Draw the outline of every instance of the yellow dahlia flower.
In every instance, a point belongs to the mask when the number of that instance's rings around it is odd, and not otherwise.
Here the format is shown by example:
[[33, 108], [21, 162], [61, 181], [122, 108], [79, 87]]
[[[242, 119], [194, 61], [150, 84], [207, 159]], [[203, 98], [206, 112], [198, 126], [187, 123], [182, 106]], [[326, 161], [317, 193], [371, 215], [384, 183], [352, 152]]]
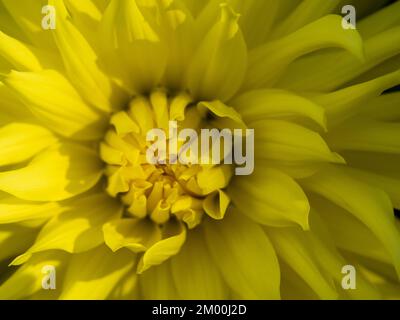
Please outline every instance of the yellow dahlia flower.
[[[0, 299], [387, 299], [400, 297], [400, 223], [395, 217], [394, 208], [400, 209], [400, 92], [389, 90], [400, 84], [400, 3], [383, 0], [208, 0], [0, 0], [0, 258]], [[149, 146], [145, 133], [154, 128], [167, 129], [169, 121], [176, 121], [179, 129], [228, 128], [255, 129], [255, 172], [247, 176], [235, 175], [235, 164], [149, 164], [145, 156]], [[343, 27], [342, 7], [350, 2], [357, 11], [356, 29]], [[46, 287], [47, 270], [53, 272], [50, 286]]]

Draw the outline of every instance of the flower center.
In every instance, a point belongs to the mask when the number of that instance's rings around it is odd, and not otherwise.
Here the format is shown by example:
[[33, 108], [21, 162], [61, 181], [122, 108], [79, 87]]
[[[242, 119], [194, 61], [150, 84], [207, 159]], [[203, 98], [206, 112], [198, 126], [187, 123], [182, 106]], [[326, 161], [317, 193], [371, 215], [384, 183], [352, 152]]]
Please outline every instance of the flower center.
[[[127, 109], [116, 113], [111, 117], [109, 130], [100, 146], [101, 157], [106, 164], [107, 192], [113, 197], [118, 197], [126, 207], [125, 214], [141, 219], [150, 219], [159, 225], [164, 224], [171, 219], [177, 219], [184, 222], [191, 229], [199, 225], [205, 215], [222, 220], [230, 201], [224, 190], [228, 185], [234, 171], [232, 164], [214, 161], [210, 157], [215, 155], [212, 147], [215, 141], [210, 142], [210, 153], [206, 154], [208, 161], [204, 161], [204, 147], [194, 139], [179, 139], [179, 133], [185, 130], [199, 134], [205, 128], [212, 128], [217, 117], [210, 110], [195, 103], [187, 93], [169, 94], [165, 89], [156, 89], [147, 96], [137, 96], [132, 99]], [[164, 132], [165, 142], [160, 137], [152, 141], [154, 129]], [[223, 148], [220, 159], [229, 152], [229, 145], [218, 145]], [[159, 161], [149, 161], [149, 151], [155, 158]], [[176, 132], [171, 130], [171, 123], [176, 126]], [[190, 144], [196, 142], [195, 147]]]

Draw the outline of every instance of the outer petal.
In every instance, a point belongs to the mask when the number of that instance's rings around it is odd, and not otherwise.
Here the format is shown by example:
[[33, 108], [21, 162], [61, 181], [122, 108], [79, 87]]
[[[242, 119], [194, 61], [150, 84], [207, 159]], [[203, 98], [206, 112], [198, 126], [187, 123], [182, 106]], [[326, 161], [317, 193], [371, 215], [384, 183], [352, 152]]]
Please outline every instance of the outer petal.
[[[324, 107], [329, 121], [329, 127], [330, 129], [357, 114], [365, 109], [365, 104], [372, 99], [380, 96], [382, 92], [400, 83], [400, 72], [397, 71], [375, 79], [334, 92], [328, 94], [318, 95], [311, 98], [315, 102]], [[380, 105], [378, 109], [382, 109]]]
[[153, 267], [145, 272], [139, 276], [142, 297], [145, 299], [168, 300], [181, 299], [183, 298], [179, 296], [175, 287], [173, 279], [171, 275], [171, 267], [169, 261], [168, 261], [160, 265]]
[[212, 100], [218, 98], [224, 102], [233, 96], [239, 88], [242, 83], [247, 63], [247, 51], [245, 43], [237, 22], [238, 16], [226, 5], [221, 5], [222, 11], [220, 19], [211, 29], [200, 44], [188, 70], [188, 86], [192, 94], [199, 100]]
[[1, 110], [0, 117], [0, 125], [4, 125], [13, 122], [18, 122], [29, 121], [34, 120], [34, 118], [28, 107], [25, 106], [3, 82], [0, 82], [0, 102], [1, 100], [0, 109]]
[[67, 199], [84, 192], [93, 187], [98, 181], [102, 174], [102, 164], [94, 151], [86, 147], [72, 144], [61, 144], [49, 148], [38, 155], [25, 167], [10, 171], [0, 172], [0, 190], [10, 193], [21, 199], [35, 201], [57, 201]]
[[43, 203], [24, 201], [14, 197], [10, 196], [0, 197], [0, 224], [4, 224], [17, 223], [50, 218], [51, 217], [57, 214], [62, 210], [62, 206], [55, 202]]
[[229, 186], [228, 192], [233, 202], [241, 211], [241, 212], [259, 223], [278, 227], [287, 226], [299, 225], [304, 229], [308, 229], [308, 221], [309, 205], [305, 194], [298, 184], [291, 178], [285, 174], [277, 170], [264, 168], [257, 171], [251, 176], [235, 178]]
[[362, 112], [362, 114], [374, 119], [378, 120], [389, 121], [400, 121], [400, 109], [398, 103], [400, 100], [400, 92], [393, 92], [395, 93], [385, 94], [375, 98], [369, 101]]
[[22, 0], [17, 2], [13, 0], [3, 0], [2, 2], [14, 20], [18, 25], [24, 33], [29, 40], [39, 47], [54, 49], [55, 47], [51, 34], [42, 28], [41, 23], [44, 16], [42, 14], [42, 7], [47, 4], [47, 0], [40, 0], [36, 1], [26, 0]]
[[[56, 273], [59, 279], [62, 279], [63, 273], [63, 268], [67, 261], [67, 255], [61, 252], [51, 251], [49, 252], [39, 254], [26, 264], [16, 270], [0, 287], [0, 299], [23, 299], [29, 297], [29, 296], [42, 290], [42, 282], [44, 275], [42, 272], [44, 266], [54, 266]], [[60, 284], [56, 283], [56, 287]]]
[[194, 230], [189, 233], [188, 239], [179, 254], [175, 257], [171, 259], [172, 272], [177, 290], [183, 299], [195, 300], [202, 299], [200, 300], [227, 299], [228, 293], [219, 271], [214, 263], [212, 263], [212, 259], [205, 243], [203, 235], [200, 230]]
[[[281, 87], [288, 88], [300, 91], [328, 92], [337, 89], [355, 79], [359, 76], [390, 59], [397, 56], [400, 52], [400, 27], [395, 27], [380, 33], [371, 38], [364, 41], [364, 60], [357, 59], [346, 52], [331, 51], [302, 58], [295, 62], [287, 71], [285, 75], [277, 84]], [[389, 64], [388, 69], [394, 71], [393, 65]], [[378, 72], [374, 77], [380, 76]], [[336, 64], [331, 62], [336, 60]]]
[[263, 46], [257, 48], [250, 53], [249, 60], [249, 67], [244, 84], [244, 88], [259, 88], [275, 84], [277, 80], [290, 64], [298, 58], [302, 56], [317, 50], [332, 47], [339, 47], [347, 50], [360, 59], [363, 57], [362, 39], [356, 31], [352, 30], [344, 30], [341, 25], [342, 21], [342, 17], [333, 15], [329, 15], [300, 29], [284, 38], [268, 43]]
[[[382, 242], [388, 251], [389, 251], [398, 274], [400, 277], [400, 250], [398, 244], [400, 241], [400, 234], [395, 224], [392, 205], [389, 198], [383, 191], [367, 185], [354, 178], [352, 175], [335, 166], [331, 166], [310, 178], [304, 180], [301, 183], [314, 192], [322, 195], [326, 198], [353, 214], [357, 218], [363, 222]], [[375, 222], [379, 219], [379, 223]]]
[[169, 259], [171, 257], [179, 253], [180, 250], [186, 239], [186, 229], [183, 224], [171, 221], [166, 225], [164, 226], [163, 233], [163, 240], [157, 242], [146, 251], [139, 261], [137, 268], [137, 272], [140, 274], [142, 273], [151, 267], [158, 265]]
[[127, 248], [136, 253], [145, 251], [157, 242], [161, 240], [161, 231], [155, 223], [146, 220], [126, 219], [120, 219], [107, 223], [103, 228], [105, 242], [114, 253], [122, 248]]
[[330, 13], [339, 5], [342, 0], [332, 0], [328, 1], [320, 0], [304, 0], [287, 16], [285, 20], [278, 24], [272, 35], [275, 38], [279, 38], [290, 33], [294, 32], [300, 28]]
[[310, 199], [313, 207], [317, 210], [318, 214], [322, 217], [325, 224], [330, 232], [329, 234], [337, 247], [344, 250], [351, 252], [386, 263], [391, 264], [391, 258], [387, 251], [368, 227], [351, 215], [351, 213], [318, 196], [314, 196]]
[[13, 123], [0, 128], [0, 166], [14, 164], [27, 160], [36, 154], [57, 141], [56, 137], [47, 129], [37, 125], [20, 123]]
[[120, 0], [122, 1], [110, 1], [109, 5], [104, 13], [100, 28], [100, 34], [102, 41], [102, 51], [101, 60], [106, 70], [121, 81], [125, 88], [133, 92], [146, 92], [157, 86], [162, 76], [166, 66], [167, 56], [165, 45], [161, 42], [160, 35], [144, 14], [139, 1]]
[[[395, 26], [400, 22], [400, 15], [397, 13], [400, 12], [400, 2], [395, 2], [377, 11], [365, 18], [358, 24], [358, 28], [362, 36], [367, 39], [372, 37], [378, 34]], [[366, 3], [364, 0], [358, 0], [358, 2]], [[378, 1], [374, 1], [375, 4]], [[371, 5], [368, 6], [371, 8]]]
[[[312, 251], [316, 253], [314, 257], [324, 271], [334, 279], [336, 283], [336, 287], [339, 292], [343, 278], [341, 271], [344, 266], [349, 264], [349, 261], [344, 259], [337, 251], [335, 247], [331, 245], [332, 236], [325, 234], [325, 226], [317, 219], [313, 219], [311, 229], [314, 231], [306, 234]], [[341, 290], [341, 296], [348, 300], [349, 298], [356, 299], [381, 299], [381, 296], [378, 290], [360, 274], [357, 274], [357, 290]], [[329, 238], [325, 237], [329, 236]]]
[[138, 300], [139, 298], [139, 293], [140, 287], [139, 289], [138, 275], [133, 272], [128, 272], [119, 282], [114, 288], [110, 295], [109, 294], [108, 300]]
[[351, 168], [347, 169], [351, 172], [351, 174], [367, 184], [375, 186], [385, 191], [390, 197], [395, 208], [400, 209], [400, 173], [398, 169], [400, 161], [400, 155], [398, 154], [375, 153], [371, 152], [351, 152], [344, 152], [343, 154]]
[[229, 2], [241, 15], [239, 22], [248, 46], [252, 48], [265, 42], [270, 35], [271, 29], [277, 17], [282, 1], [276, 0], [263, 1], [255, 0], [230, 0]]
[[49, 1], [50, 5], [54, 5], [58, 13], [57, 26], [53, 33], [57, 45], [64, 62], [68, 76], [85, 99], [93, 106], [103, 111], [109, 112], [121, 106], [125, 97], [121, 92], [117, 92], [113, 86], [110, 79], [100, 69], [97, 63], [98, 57], [96, 53], [79, 31], [68, 19], [68, 14], [62, 1]]
[[278, 261], [273, 248], [269, 240], [261, 228], [251, 220], [233, 211], [228, 213], [222, 222], [210, 221], [204, 227], [208, 247], [224, 279], [236, 294], [243, 299], [279, 299], [280, 295], [279, 285], [280, 281], [280, 275]]
[[316, 104], [312, 101], [287, 91], [274, 89], [267, 89], [263, 90], [256, 90], [247, 92], [234, 99], [230, 103], [240, 114], [247, 123], [253, 121], [264, 119], [301, 120], [306, 119], [310, 119], [323, 129], [326, 130], [327, 122], [323, 107]]
[[5, 226], [0, 226], [0, 241], [2, 248], [0, 252], [0, 261], [10, 258], [14, 257], [16, 255], [20, 254], [27, 249], [34, 241], [37, 234], [37, 229], [32, 228], [28, 228], [16, 225], [7, 225]]
[[106, 127], [106, 120], [104, 116], [96, 112], [83, 102], [79, 95], [68, 81], [63, 75], [55, 71], [47, 71], [38, 72], [17, 72], [13, 71], [5, 78], [4, 82], [27, 106], [44, 124], [54, 131], [64, 136], [81, 140], [93, 140], [102, 137], [103, 131]]
[[35, 253], [48, 250], [62, 250], [71, 253], [80, 253], [95, 248], [104, 242], [102, 231], [103, 224], [112, 219], [119, 217], [122, 213], [122, 208], [118, 201], [110, 198], [105, 194], [100, 194], [92, 196], [86, 197], [73, 202], [70, 209], [56, 216], [47, 223], [41, 230], [34, 244], [22, 255], [16, 258], [11, 264], [18, 265], [24, 263]]
[[0, 56], [10, 63], [12, 66], [18, 70], [25, 71], [38, 71], [42, 69], [41, 63], [40, 62], [27, 45], [11, 37], [0, 31]]
[[262, 120], [248, 124], [256, 130], [255, 141], [256, 157], [259, 158], [272, 160], [278, 162], [284, 161], [285, 162], [325, 162], [342, 163], [345, 161], [337, 154], [332, 152], [322, 137], [317, 133], [302, 126], [285, 121], [275, 120]]
[[282, 229], [268, 228], [267, 233], [276, 250], [277, 254], [289, 265], [294, 269], [298, 274], [318, 295], [322, 299], [336, 299], [338, 295], [330, 278], [326, 279], [324, 274], [320, 269], [318, 265], [315, 261], [314, 252], [310, 249], [303, 232], [295, 229], [291, 230], [287, 228]]
[[362, 119], [351, 119], [340, 126], [328, 134], [327, 139], [328, 143], [336, 150], [348, 150], [372, 152], [377, 152], [399, 154], [400, 152], [400, 123], [390, 123], [360, 118]]
[[122, 250], [117, 253], [112, 253], [105, 245], [84, 253], [73, 255], [70, 260], [68, 268], [64, 278], [62, 290], [60, 297], [61, 300], [80, 299], [100, 300], [107, 298], [118, 283], [129, 271], [133, 272], [133, 266], [135, 262], [135, 256], [127, 250]]

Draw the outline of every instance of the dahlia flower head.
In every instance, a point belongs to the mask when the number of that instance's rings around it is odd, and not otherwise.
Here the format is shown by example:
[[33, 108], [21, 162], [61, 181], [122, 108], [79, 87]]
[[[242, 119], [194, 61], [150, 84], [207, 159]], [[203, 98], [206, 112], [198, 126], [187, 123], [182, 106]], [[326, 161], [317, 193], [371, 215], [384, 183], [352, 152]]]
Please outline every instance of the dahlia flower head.
[[[400, 84], [400, 2], [384, 0], [79, 0], [0, 0], [0, 299], [400, 299], [400, 223], [394, 211], [400, 208], [400, 93], [394, 88]], [[235, 175], [235, 164], [151, 163], [145, 160], [149, 145], [145, 133], [154, 128], [167, 129], [170, 121], [175, 121], [180, 129], [229, 128], [254, 129], [255, 170], [251, 175]], [[342, 7], [351, 4], [357, 11], [357, 24], [344, 29]], [[55, 286], [46, 291], [43, 280], [49, 267], [54, 273]], [[349, 288], [346, 284], [346, 270], [354, 270], [355, 283]], [[47, 9], [55, 14], [53, 23], [43, 24]]]

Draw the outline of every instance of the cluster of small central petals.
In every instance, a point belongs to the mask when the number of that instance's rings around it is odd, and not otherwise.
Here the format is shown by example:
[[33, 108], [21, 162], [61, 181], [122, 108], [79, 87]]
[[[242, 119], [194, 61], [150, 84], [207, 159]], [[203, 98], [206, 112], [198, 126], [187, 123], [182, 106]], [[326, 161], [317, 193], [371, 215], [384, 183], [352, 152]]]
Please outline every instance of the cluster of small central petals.
[[189, 95], [185, 93], [181, 93], [170, 96], [166, 90], [156, 89], [147, 96], [137, 96], [132, 99], [127, 110], [116, 112], [111, 118], [110, 127], [100, 146], [101, 159], [107, 164], [105, 172], [107, 179], [107, 192], [113, 197], [118, 197], [126, 207], [125, 214], [140, 219], [149, 218], [154, 222], [161, 225], [166, 223], [172, 218], [185, 222], [188, 228], [194, 228], [200, 224], [205, 214], [215, 219], [222, 219], [229, 204], [230, 200], [223, 189], [227, 187], [232, 176], [233, 169], [231, 165], [195, 164], [182, 164], [177, 161], [169, 161], [153, 164], [148, 161], [146, 153], [151, 144], [147, 139], [147, 133], [155, 128], [164, 130], [169, 140], [168, 128], [170, 121], [175, 121], [178, 125], [178, 130], [188, 128], [199, 130], [202, 126], [207, 124], [207, 113], [193, 103]]

